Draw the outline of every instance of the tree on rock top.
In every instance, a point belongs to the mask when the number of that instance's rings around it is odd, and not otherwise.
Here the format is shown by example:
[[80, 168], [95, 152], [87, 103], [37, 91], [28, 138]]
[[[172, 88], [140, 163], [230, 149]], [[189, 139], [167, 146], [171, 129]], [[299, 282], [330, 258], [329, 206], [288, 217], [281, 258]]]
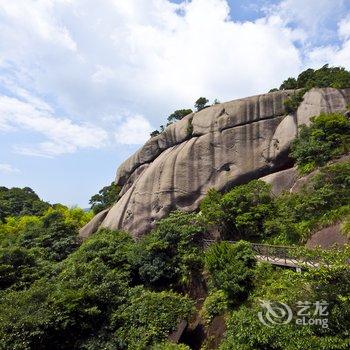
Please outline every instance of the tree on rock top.
[[199, 111], [207, 107], [207, 103], [210, 101], [208, 99], [204, 97], [200, 97], [200, 99], [199, 97], [195, 103], [195, 107], [197, 111]]
[[175, 122], [175, 121], [183, 119], [184, 117], [193, 112], [192, 109], [180, 109], [175, 111], [167, 118], [169, 122]]

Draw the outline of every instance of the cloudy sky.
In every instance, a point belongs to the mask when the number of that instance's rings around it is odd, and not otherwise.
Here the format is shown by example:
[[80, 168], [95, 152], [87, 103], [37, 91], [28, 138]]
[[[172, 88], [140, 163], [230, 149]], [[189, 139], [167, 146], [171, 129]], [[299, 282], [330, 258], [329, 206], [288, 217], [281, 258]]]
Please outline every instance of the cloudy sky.
[[350, 2], [346, 0], [173, 0], [0, 0], [0, 186], [31, 186], [44, 200], [87, 207], [89, 198], [101, 188], [113, 180], [117, 166], [147, 139], [150, 131], [158, 127], [173, 110], [180, 108], [192, 108], [195, 100], [200, 96], [224, 101], [265, 92], [281, 83], [286, 77], [295, 76], [306, 67], [319, 67], [326, 63], [343, 66], [350, 69]]

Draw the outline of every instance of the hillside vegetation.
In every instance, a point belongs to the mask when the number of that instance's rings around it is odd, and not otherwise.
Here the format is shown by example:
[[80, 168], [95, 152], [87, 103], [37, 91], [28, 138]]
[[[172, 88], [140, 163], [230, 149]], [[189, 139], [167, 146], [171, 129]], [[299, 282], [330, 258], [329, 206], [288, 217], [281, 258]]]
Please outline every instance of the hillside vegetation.
[[[350, 345], [350, 289], [349, 246], [337, 252], [311, 252], [301, 247], [314, 231], [339, 221], [344, 234], [350, 234], [350, 162], [345, 156], [349, 153], [350, 129], [349, 119], [341, 114], [329, 114], [315, 117], [309, 127], [303, 127], [292, 147], [291, 154], [302, 174], [311, 172], [309, 182], [297, 193], [283, 193], [277, 197], [272, 194], [270, 185], [256, 179], [224, 193], [211, 189], [202, 202], [199, 213], [174, 212], [157, 223], [156, 228], [136, 243], [128, 233], [102, 229], [84, 242], [78, 240], [78, 230], [92, 218], [92, 212], [45, 203], [30, 189], [0, 189], [0, 349], [15, 350], [79, 349], [92, 350], [100, 349], [121, 350], [127, 349], [182, 350], [193, 348], [209, 349], [238, 350], [329, 350], [348, 349]], [[324, 299], [329, 303], [328, 328], [312, 325], [299, 326], [294, 323], [269, 327], [262, 325], [258, 318], [261, 300], [272, 300], [286, 303], [295, 309], [298, 301], [317, 302]], [[258, 263], [248, 241], [301, 246], [300, 254], [320, 254], [328, 263], [316, 269], [305, 268], [303, 273], [277, 268], [265, 263]], [[98, 212], [118, 198], [118, 190], [112, 186], [101, 191], [92, 202], [94, 211]], [[167, 339], [183, 319], [189, 322], [187, 337], [181, 339], [182, 344], [173, 344]], [[203, 242], [215, 230], [223, 240], [234, 240], [238, 243], [218, 242], [205, 249]], [[224, 320], [226, 331], [216, 337], [210, 334], [211, 325], [218, 319]], [[199, 318], [206, 336], [197, 339], [194, 329]]]

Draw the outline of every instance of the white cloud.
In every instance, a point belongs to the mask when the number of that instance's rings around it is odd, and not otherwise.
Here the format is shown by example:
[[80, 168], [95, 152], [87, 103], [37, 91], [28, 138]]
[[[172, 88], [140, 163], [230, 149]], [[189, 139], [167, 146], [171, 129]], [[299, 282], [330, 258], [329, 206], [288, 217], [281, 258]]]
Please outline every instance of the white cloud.
[[130, 0], [126, 1], [108, 0], [101, 2], [98, 7], [93, 0], [59, 1], [0, 0], [0, 49], [6, 65], [12, 64], [4, 73], [12, 77], [16, 71], [16, 83], [27, 90], [35, 91], [39, 95], [51, 100], [68, 114], [99, 123], [104, 115], [115, 115], [126, 109], [130, 115], [143, 114], [153, 125], [159, 125], [175, 108], [190, 107], [199, 96], [204, 95], [212, 99], [226, 100], [264, 92], [277, 85], [287, 76], [297, 74], [302, 65], [300, 54], [294, 43], [301, 35], [299, 31], [288, 28], [279, 16], [270, 16], [254, 22], [235, 22], [230, 20], [228, 3], [224, 0], [196, 0], [175, 4], [165, 0]]
[[340, 38], [341, 38], [345, 40], [350, 38], [350, 15], [340, 21], [338, 26], [339, 28], [339, 34]]
[[4, 163], [0, 163], [0, 173], [8, 174], [19, 173], [20, 173], [20, 170], [16, 168], [15, 169], [12, 165]]
[[283, 0], [268, 11], [278, 15], [287, 24], [292, 24], [296, 26], [301, 30], [304, 31], [304, 41], [308, 42], [313, 41], [317, 42], [328, 39], [332, 34], [332, 30], [328, 28], [327, 23], [343, 16], [345, 7], [345, 0]]
[[153, 129], [147, 119], [139, 115], [134, 116], [126, 118], [118, 128], [118, 129], [115, 133], [115, 138], [118, 143], [128, 145], [135, 145], [142, 144], [150, 138], [150, 133]]
[[[228, 2], [224, 0], [191, 0], [176, 4], [166, 0], [106, 0], [98, 3], [92, 0], [0, 0], [0, 83], [9, 92], [2, 99], [2, 108], [8, 114], [0, 117], [0, 130], [21, 128], [45, 136], [36, 146], [16, 145], [16, 152], [53, 156], [89, 147], [102, 147], [108, 143], [107, 130], [118, 135], [117, 143], [127, 144], [139, 143], [147, 137], [152, 125], [160, 125], [174, 109], [191, 107], [195, 99], [203, 95], [211, 99], [217, 98], [222, 101], [264, 92], [280, 84], [286, 77], [297, 75], [305, 66], [303, 59], [305, 54], [312, 64], [333, 56], [341, 63], [349, 60], [346, 41], [342, 47], [320, 47], [312, 50], [308, 45], [317, 30], [322, 26], [322, 36], [330, 34], [325, 29], [330, 16], [337, 17], [343, 8], [344, 0], [283, 0], [263, 17], [255, 21], [237, 22], [230, 18]], [[344, 41], [348, 36], [348, 24], [344, 21], [338, 29]]]
[[87, 123], [81, 124], [77, 124], [66, 118], [58, 118], [52, 115], [48, 110], [44, 110], [38, 107], [38, 105], [7, 96], [0, 96], [0, 130], [8, 131], [20, 129], [38, 133], [48, 140], [33, 146], [22, 146], [16, 145], [15, 150], [19, 153], [30, 155], [47, 156], [49, 157], [66, 153], [72, 153], [79, 149], [86, 148], [101, 148], [106, 142], [108, 137], [107, 132], [100, 128]]
[[317, 67], [321, 66], [327, 63], [331, 65], [338, 66], [342, 66], [350, 70], [350, 18], [348, 15], [347, 17], [338, 22], [338, 36], [340, 43], [336, 45], [330, 45], [322, 46], [314, 48], [308, 52], [307, 57], [307, 61], [310, 66]]

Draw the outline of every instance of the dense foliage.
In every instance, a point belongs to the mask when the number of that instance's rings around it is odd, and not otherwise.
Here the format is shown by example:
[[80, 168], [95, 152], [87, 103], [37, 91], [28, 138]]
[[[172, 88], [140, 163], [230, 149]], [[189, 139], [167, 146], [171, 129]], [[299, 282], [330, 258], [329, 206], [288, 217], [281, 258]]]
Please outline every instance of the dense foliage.
[[234, 239], [247, 238], [253, 240], [262, 240], [280, 244], [300, 243], [305, 241], [315, 229], [339, 220], [350, 212], [349, 200], [350, 196], [350, 161], [325, 166], [320, 169], [298, 193], [284, 193], [279, 196], [273, 196], [268, 185], [262, 181], [256, 180], [244, 185], [238, 186], [223, 195], [214, 190], [209, 191], [207, 196], [201, 204], [201, 212], [204, 219], [213, 226], [217, 226], [225, 238]]
[[[0, 349], [145, 349], [166, 340], [169, 333], [175, 330], [179, 322], [190, 317], [193, 311], [193, 302], [187, 297], [170, 290], [169, 285], [181, 285], [196, 267], [193, 263], [201, 264], [201, 256], [196, 243], [199, 228], [193, 229], [196, 218], [192, 215], [177, 213], [160, 223], [148, 240], [136, 244], [127, 233], [102, 230], [79, 246], [76, 230], [92, 216], [77, 209], [70, 209], [60, 206], [55, 209], [51, 209], [41, 217], [24, 216], [20, 218], [7, 218], [7, 223], [1, 225], [0, 272], [0, 311]], [[171, 261], [172, 275], [165, 281], [165, 274], [162, 281], [167, 289], [160, 291], [159, 279], [154, 281], [143, 267], [138, 255], [140, 248], [157, 257], [153, 247], [156, 242], [164, 246], [169, 245], [164, 263]], [[149, 260], [151, 270], [154, 261], [146, 255], [141, 257]], [[172, 348], [164, 343], [156, 347]], [[149, 285], [154, 290], [146, 289], [142, 283]], [[175, 234], [183, 231], [181, 238]], [[180, 226], [175, 228], [175, 222]]]
[[101, 189], [98, 194], [93, 195], [90, 200], [91, 210], [96, 214], [110, 207], [116, 202], [118, 201], [121, 188], [113, 182], [108, 186], [106, 186]]
[[350, 87], [350, 72], [342, 67], [329, 67], [327, 64], [320, 68], [316, 70], [312, 69], [308, 69], [304, 71], [298, 75], [297, 79], [291, 77], [284, 81], [280, 86], [280, 90], [297, 89], [305, 88], [310, 89], [314, 87], [324, 88], [328, 87], [339, 88], [337, 89]]
[[[299, 274], [289, 270], [274, 269], [267, 265], [260, 265], [255, 272], [255, 288], [246, 302], [237, 309], [228, 314], [228, 328], [225, 339], [219, 349], [226, 350], [232, 349], [243, 350], [268, 349], [277, 350], [288, 350], [307, 349], [314, 350], [347, 349], [350, 341], [348, 330], [350, 326], [349, 322], [350, 302], [349, 298], [350, 284], [350, 268], [343, 262], [334, 260], [332, 267], [324, 267]], [[259, 322], [258, 313], [263, 310], [261, 306], [262, 299], [285, 303], [291, 307], [294, 315], [290, 323], [286, 324], [277, 324], [266, 326]], [[323, 327], [319, 324], [315, 325], [307, 323], [303, 325], [296, 324], [296, 318], [300, 309], [297, 302], [309, 302], [311, 312], [306, 319], [317, 317], [314, 313], [316, 302], [327, 301], [327, 316], [323, 316], [323, 320], [327, 322], [328, 327]], [[348, 250], [343, 254], [349, 254]]]
[[251, 287], [253, 275], [252, 270], [256, 262], [255, 256], [249, 243], [242, 241], [235, 244], [224, 242], [212, 245], [207, 251], [205, 255], [205, 267], [209, 274], [210, 287], [215, 290], [222, 290], [225, 294], [228, 302], [232, 305], [237, 305], [245, 299]]
[[322, 114], [311, 119], [311, 125], [309, 126], [302, 125], [298, 135], [292, 145], [291, 155], [295, 160], [300, 170], [304, 173], [314, 170], [316, 166], [321, 166], [326, 164], [326, 162], [335, 157], [350, 152], [350, 119], [342, 114], [338, 113], [334, 113], [332, 114]]
[[266, 219], [274, 214], [274, 202], [271, 193], [271, 186], [260, 180], [254, 180], [247, 184], [235, 187], [230, 191], [223, 195], [212, 189], [208, 193], [207, 197], [201, 202], [201, 211], [203, 216], [210, 223], [218, 226], [225, 238], [236, 239], [246, 238], [253, 239], [262, 238], [264, 232], [263, 225]]
[[37, 194], [29, 187], [22, 188], [12, 188], [0, 187], [0, 221], [4, 221], [5, 218], [10, 216], [31, 215], [42, 215], [44, 211], [48, 209], [50, 206], [48, 203], [41, 201]]
[[206, 230], [205, 226], [201, 221], [196, 214], [184, 214], [178, 211], [172, 213], [166, 218], [160, 221], [154, 231], [149, 235], [143, 238], [135, 248], [134, 257], [134, 264], [137, 269], [139, 277], [142, 283], [149, 287], [156, 288], [167, 286], [177, 287], [178, 288], [189, 283], [194, 273], [196, 274], [202, 267], [203, 261], [200, 247], [201, 241]]
[[[78, 230], [92, 218], [93, 213], [79, 209], [45, 203], [30, 189], [0, 189], [0, 349], [13, 350], [79, 349], [86, 350], [104, 349], [109, 350], [188, 350], [187, 345], [170, 343], [168, 338], [181, 321], [199, 320], [192, 317], [197, 311], [205, 326], [209, 330], [217, 315], [226, 320], [227, 330], [219, 348], [223, 350], [301, 350], [342, 350], [350, 347], [350, 286], [349, 247], [337, 252], [311, 251], [301, 247], [295, 250], [295, 254], [317, 258], [320, 266], [314, 270], [305, 264], [303, 274], [257, 262], [250, 243], [246, 241], [215, 243], [205, 250], [203, 241], [210, 231], [219, 231], [221, 238], [233, 240], [243, 239], [276, 244], [303, 244], [314, 230], [340, 221], [343, 234], [350, 234], [350, 162], [347, 158], [334, 160], [349, 151], [350, 121], [340, 113], [315, 117], [309, 127], [303, 127], [292, 147], [292, 155], [303, 172], [314, 170], [303, 187], [296, 193], [284, 193], [275, 197], [271, 192], [271, 186], [262, 181], [255, 180], [222, 194], [212, 188], [202, 202], [199, 213], [174, 212], [157, 223], [154, 230], [136, 242], [126, 233], [103, 229], [82, 243], [78, 238]], [[263, 300], [287, 303], [297, 315], [299, 301], [309, 302], [313, 305], [322, 300], [328, 301], [328, 328], [310, 324], [299, 326], [295, 322], [269, 327], [262, 324], [258, 317]], [[104, 188], [90, 201], [95, 214], [113, 204], [118, 198], [118, 188], [113, 184]], [[321, 73], [308, 70], [298, 77], [296, 84], [308, 84], [312, 81], [329, 83], [327, 66]], [[347, 71], [335, 70], [337, 81], [346, 82]], [[290, 80], [284, 84], [284, 89], [296, 82]], [[197, 295], [201, 295], [199, 300], [192, 300]]]
[[[316, 87], [321, 88], [331, 87], [340, 89], [350, 87], [350, 72], [342, 67], [329, 67], [328, 64], [316, 70], [310, 68], [304, 71], [296, 78], [290, 77], [283, 82], [278, 90], [296, 90], [285, 102], [285, 106], [287, 114], [295, 112], [302, 101], [305, 93], [312, 88]], [[279, 91], [275, 88], [270, 90], [270, 92]]]

